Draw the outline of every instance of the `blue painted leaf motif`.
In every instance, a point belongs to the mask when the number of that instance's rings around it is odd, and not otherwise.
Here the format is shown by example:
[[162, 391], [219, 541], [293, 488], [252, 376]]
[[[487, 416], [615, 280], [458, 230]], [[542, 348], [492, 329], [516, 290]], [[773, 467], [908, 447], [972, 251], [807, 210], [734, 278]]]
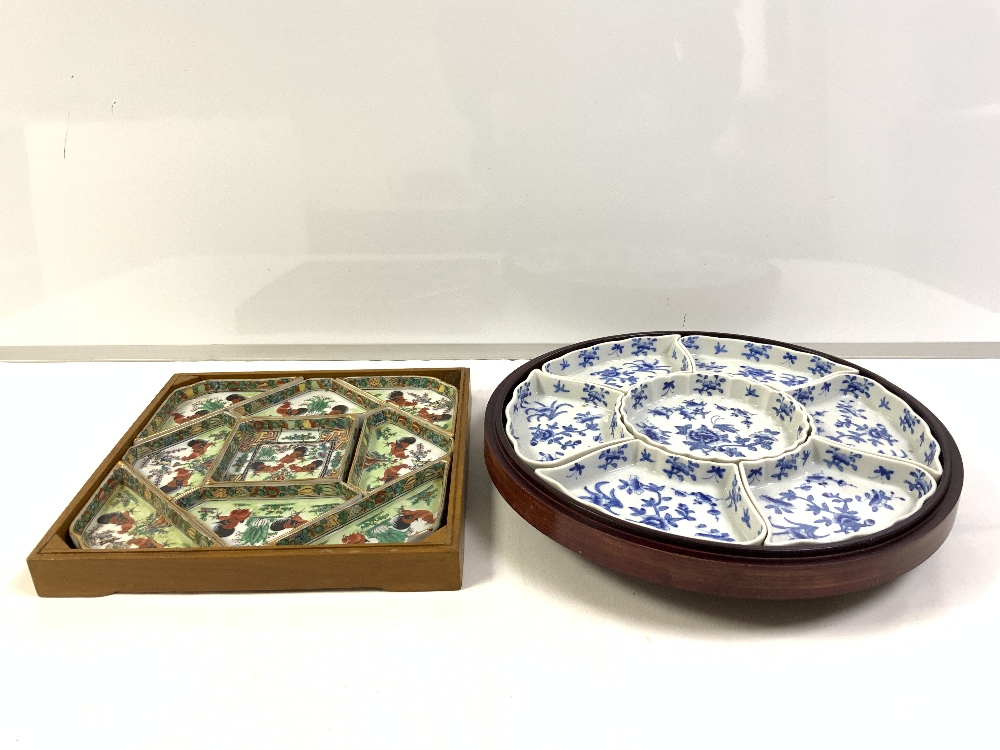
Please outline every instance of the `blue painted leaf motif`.
[[775, 473], [771, 474], [771, 477], [779, 480], [789, 476], [792, 471], [796, 471], [798, 468], [797, 460], [798, 458], [797, 454], [792, 454], [779, 457], [775, 463]]
[[779, 376], [779, 381], [783, 386], [790, 387], [803, 384], [809, 380], [807, 377], [788, 373], [784, 373]]
[[714, 352], [716, 355], [726, 353], [727, 349], [725, 345], [721, 342], [717, 342], [714, 347]]
[[689, 478], [693, 481], [697, 480], [695, 470], [700, 467], [699, 463], [684, 459], [677, 456], [668, 456], [666, 460], [667, 465], [662, 471], [671, 479], [675, 478], [684, 481]]
[[697, 342], [699, 337], [691, 335], [693, 336], [687, 336], [680, 339], [681, 344], [687, 348], [697, 350], [700, 348]]
[[701, 395], [710, 395], [717, 392], [722, 395], [724, 384], [728, 381], [724, 378], [717, 375], [708, 375], [700, 374], [696, 376], [696, 385], [694, 390]]
[[751, 523], [749, 511], [749, 508], [745, 508], [741, 517], [741, 521], [744, 523], [749, 530], [751, 527]]
[[758, 392], [752, 387], [747, 387], [745, 395], [746, 397], [759, 398]]
[[624, 353], [624, 345], [621, 343], [616, 343], [612, 345], [611, 350], [613, 353], [620, 354]]
[[773, 370], [745, 365], [740, 365], [737, 373], [739, 376], [765, 383], [775, 381], [775, 374]]
[[704, 360], [700, 358], [696, 362], [696, 369], [700, 371], [717, 372], [722, 372], [726, 370], [726, 366], [723, 364], [715, 362], [711, 360]]
[[640, 462], [654, 462], [652, 457], [648, 450], [642, 448], [640, 456]]
[[632, 356], [641, 356], [650, 353], [656, 353], [656, 338], [634, 338], [631, 340], [632, 346]]
[[834, 448], [826, 448], [825, 453], [830, 459], [823, 459], [824, 463], [831, 468], [835, 468], [842, 472], [845, 468], [849, 468], [856, 472], [858, 469], [856, 462], [861, 458], [861, 454], [853, 453], [844, 453]]
[[793, 398], [803, 404], [809, 403], [815, 400], [815, 386], [809, 386], [798, 389], [791, 394]]
[[604, 462], [597, 467], [606, 471], [609, 467], [614, 468], [618, 468], [618, 463], [626, 461], [626, 447], [622, 444], [621, 446], [613, 447], [602, 450], [597, 457]]
[[563, 371], [564, 370], [570, 367], [570, 364], [565, 358], [560, 361], [560, 367]]
[[605, 392], [597, 386], [589, 383], [583, 384], [583, 392], [582, 401], [593, 406], [602, 406], [607, 407], [607, 404]]
[[846, 396], [852, 396], [857, 399], [870, 397], [870, 389], [874, 382], [860, 376], [850, 375], [845, 375], [842, 384], [841, 393]]
[[768, 359], [770, 358], [769, 352], [774, 346], [766, 344], [759, 344], [752, 342], [748, 342], [744, 344], [744, 351], [740, 354], [749, 361], [760, 362], [761, 358]]
[[881, 477], [886, 480], [890, 480], [895, 470], [888, 469], [880, 464], [874, 471], [874, 476], [871, 478]]
[[632, 405], [633, 409], [639, 409], [644, 402], [648, 398], [645, 387], [643, 387], [632, 391]]
[[601, 481], [596, 483], [593, 489], [588, 486], [584, 486], [582, 500], [589, 502], [617, 515], [617, 510], [624, 507], [623, 503], [615, 496], [615, 490], [608, 493], [603, 489], [611, 482], [605, 481]]
[[555, 393], [569, 393], [569, 388], [564, 385], [561, 381], [557, 381], [554, 386]]
[[[795, 508], [794, 502], [798, 497], [794, 491], [789, 489], [783, 491], [776, 496], [762, 495], [760, 496], [766, 510], [772, 511], [778, 515], [794, 512]], [[812, 496], [808, 496], [808, 500], [812, 500]]]
[[819, 376], [825, 376], [831, 372], [833, 364], [821, 357], [817, 356], [813, 356], [811, 359], [812, 366], [808, 368], [809, 372]]
[[923, 463], [929, 466], [933, 463], [936, 453], [937, 445], [935, 441], [931, 441], [928, 447], [928, 451], [924, 453], [923, 459]]
[[913, 478], [913, 482], [904, 479], [904, 482], [910, 491], [917, 493], [918, 498], [922, 497], [930, 491], [931, 487], [931, 483], [927, 475], [923, 471], [915, 470], [909, 473], [909, 476]]
[[524, 409], [525, 414], [528, 421], [547, 419], [554, 420], [568, 409], [572, 408], [571, 403], [554, 400], [548, 405], [540, 401], [534, 401], [535, 406], [526, 406]]
[[772, 408], [779, 420], [782, 421], [790, 420], [794, 412], [793, 402], [787, 399], [780, 398]]
[[747, 477], [748, 483], [753, 484], [762, 479], [763, 473], [763, 467], [758, 467], [752, 469], [747, 472]]
[[817, 540], [825, 538], [828, 534], [819, 534], [819, 528], [815, 525], [799, 522], [790, 521], [787, 525], [780, 525], [771, 521], [773, 537], [779, 537], [786, 536], [790, 539], [797, 540]]
[[891, 407], [886, 397], [882, 397], [878, 406], [878, 408], [886, 409], [887, 410], [891, 410]]
[[714, 476], [716, 479], [716, 481], [720, 481], [724, 478], [725, 474], [725, 467], [721, 466], [712, 466], [707, 469], [705, 478], [707, 479]]
[[586, 368], [591, 366], [596, 363], [599, 359], [598, 347], [595, 346], [589, 349], [582, 350], [578, 354], [579, 363], [581, 367]]
[[904, 407], [903, 409], [903, 413], [899, 420], [900, 426], [903, 430], [908, 430], [912, 435], [915, 431], [915, 428], [920, 422], [919, 418], [914, 415], [909, 409]]
[[794, 365], [798, 357], [790, 352], [786, 351], [782, 359], [790, 364]]
[[664, 393], [667, 393], [675, 390], [676, 386], [676, 382], [672, 380], [668, 380], [663, 383], [661, 391]]
[[583, 471], [585, 470], [585, 466], [577, 461], [569, 469], [569, 474], [567, 474], [567, 478], [571, 478], [574, 473], [579, 477], [582, 477]]
[[707, 532], [697, 532], [695, 536], [706, 538], [717, 541], [732, 542], [736, 540], [727, 532], [723, 532], [717, 529], [712, 529]]
[[889, 510], [894, 510], [894, 508], [890, 503], [894, 498], [893, 494], [880, 489], [875, 489], [870, 492], [864, 494], [872, 511], [876, 512], [881, 508], [885, 508]]

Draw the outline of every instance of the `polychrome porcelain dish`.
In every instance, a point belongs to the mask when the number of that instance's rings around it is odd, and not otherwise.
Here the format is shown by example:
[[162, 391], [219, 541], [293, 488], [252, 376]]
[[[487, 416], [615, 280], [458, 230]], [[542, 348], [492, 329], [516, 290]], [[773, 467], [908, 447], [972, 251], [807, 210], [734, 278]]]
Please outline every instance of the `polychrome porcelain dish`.
[[256, 398], [267, 392], [297, 380], [292, 377], [279, 378], [228, 380], [206, 380], [174, 390], [163, 402], [137, 437], [135, 443], [141, 442], [156, 434], [181, 427], [188, 423], [224, 409], [231, 409]]
[[622, 392], [591, 383], [564, 379], [536, 370], [519, 387], [506, 409], [506, 431], [519, 457], [532, 466], [538, 468], [562, 463], [601, 444], [610, 444], [629, 438], [628, 434], [620, 423], [617, 408], [622, 396]]
[[366, 493], [396, 480], [448, 455], [452, 449], [452, 439], [444, 433], [393, 408], [384, 408], [366, 416], [347, 481], [351, 485], [359, 488]]
[[71, 538], [78, 547], [93, 549], [149, 549], [203, 547], [217, 546], [218, 542], [213, 536], [202, 531], [147, 484], [125, 464], [118, 464], [77, 516], [70, 528]]
[[663, 337], [636, 337], [603, 343], [571, 352], [555, 361], [548, 362], [541, 368], [546, 373], [564, 378], [584, 381], [623, 391], [641, 382], [671, 373], [692, 371], [693, 367], [690, 357], [679, 343], [679, 336], [674, 335]]
[[[663, 533], [710, 540], [723, 533], [744, 544], [819, 546], [886, 529], [913, 514], [942, 471], [939, 443], [906, 400], [846, 364], [771, 342], [701, 334], [666, 334], [610, 340], [576, 348], [541, 362], [514, 390], [504, 409], [504, 432], [517, 458], [563, 495], [612, 515]], [[735, 524], [713, 526], [686, 504], [708, 531], [691, 532], [692, 525], [667, 504], [663, 524], [652, 513], [673, 491], [659, 474], [677, 472], [659, 466], [669, 458], [669, 466], [728, 464], [739, 497], [756, 506], [749, 517], [754, 535], [740, 538]], [[828, 473], [821, 481], [824, 456], [837, 445], [835, 465], [850, 472], [851, 480]], [[616, 476], [598, 480], [602, 472]]]
[[237, 421], [229, 412], [223, 411], [197, 421], [191, 422], [176, 430], [159, 434], [133, 446], [122, 459], [167, 497], [174, 498], [180, 497], [201, 485], [209, 474], [230, 435], [236, 427]]
[[767, 521], [768, 531], [765, 545], [799, 545], [842, 540], [883, 530], [915, 513], [937, 484], [930, 472], [914, 464], [876, 455], [864, 454], [839, 444], [815, 437], [795, 451], [773, 459], [741, 462], [740, 472], [754, 502]]
[[722, 461], [775, 456], [792, 449], [806, 439], [809, 425], [806, 413], [802, 406], [787, 395], [755, 381], [712, 373], [682, 373], [648, 381], [628, 391], [622, 401], [621, 410], [627, 430], [658, 447], [687, 456]]
[[852, 374], [839, 374], [791, 391], [790, 395], [804, 406], [811, 417], [816, 435], [866, 453], [873, 453], [913, 462], [925, 468], [935, 477], [941, 477], [940, 448], [926, 424], [899, 398], [871, 379]]
[[632, 440], [589, 452], [570, 463], [558, 467], [536, 470], [537, 475], [578, 502], [633, 524], [678, 535], [715, 541], [758, 546], [765, 538], [764, 524], [747, 497], [735, 465], [693, 460], [664, 452], [639, 440]]
[[236, 407], [232, 412], [239, 416], [247, 416], [285, 418], [336, 416], [346, 414], [359, 414], [382, 407], [383, 403], [341, 380], [326, 378], [303, 380], [270, 392]]
[[311, 480], [341, 480], [346, 470], [347, 460], [355, 431], [356, 419], [352, 414], [334, 417], [287, 419], [259, 419], [255, 417], [240, 424], [210, 476], [213, 483], [232, 483], [281, 482]]
[[690, 354], [697, 372], [722, 374], [750, 379], [777, 389], [785, 389], [799, 386], [835, 373], [848, 372], [857, 373], [856, 369], [841, 365], [819, 355], [803, 353], [776, 345], [731, 338], [720, 338], [702, 335], [692, 335], [681, 338], [681, 343]]
[[446, 432], [454, 432], [454, 412], [457, 401], [457, 392], [454, 387], [435, 378], [423, 376], [382, 376], [346, 378], [346, 382], [376, 398], [433, 425]]
[[399, 543], [419, 541], [427, 537], [440, 526], [443, 515], [448, 468], [448, 461], [439, 461], [408, 476], [403, 480], [383, 487], [378, 490], [292, 535], [277, 542], [280, 545], [306, 544], [313, 545], [349, 545]]
[[261, 546], [275, 543], [306, 526], [359, 499], [358, 492], [341, 483], [292, 485], [282, 484], [204, 488], [186, 496], [179, 503], [188, 513], [204, 525], [226, 546]]

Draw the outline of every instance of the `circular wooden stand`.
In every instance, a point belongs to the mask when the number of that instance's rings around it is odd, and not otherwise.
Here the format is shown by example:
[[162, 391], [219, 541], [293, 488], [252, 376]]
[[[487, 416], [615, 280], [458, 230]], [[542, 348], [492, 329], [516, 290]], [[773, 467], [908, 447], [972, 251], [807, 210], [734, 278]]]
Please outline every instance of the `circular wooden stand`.
[[735, 334], [689, 331], [665, 331], [609, 336], [563, 347], [534, 359], [510, 374], [492, 394], [485, 415], [485, 460], [490, 476], [502, 496], [521, 516], [549, 538], [601, 565], [639, 578], [684, 589], [717, 595], [758, 599], [788, 599], [822, 597], [862, 590], [886, 583], [919, 565], [940, 547], [953, 526], [964, 477], [961, 455], [949, 431], [926, 407], [893, 384], [863, 368], [856, 369], [906, 401], [929, 426], [940, 445], [943, 470], [936, 489], [916, 514], [881, 532], [852, 540], [808, 548], [750, 547], [666, 535], [615, 519], [571, 500], [540, 480], [516, 455], [506, 435], [504, 410], [517, 385], [545, 362], [584, 347], [633, 336], [700, 335], [743, 339], [820, 355], [840, 364], [858, 367], [837, 357], [777, 341]]

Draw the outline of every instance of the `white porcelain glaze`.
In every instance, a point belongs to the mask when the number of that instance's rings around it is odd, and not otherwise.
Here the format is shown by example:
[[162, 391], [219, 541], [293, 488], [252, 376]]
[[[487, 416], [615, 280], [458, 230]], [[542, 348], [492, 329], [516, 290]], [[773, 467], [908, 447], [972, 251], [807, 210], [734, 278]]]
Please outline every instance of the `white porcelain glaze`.
[[748, 497], [735, 465], [692, 459], [667, 453], [638, 440], [632, 440], [612, 446], [594, 450], [563, 466], [535, 470], [538, 476], [576, 501], [633, 524], [671, 534], [709, 540], [742, 544], [762, 544], [765, 534], [764, 524]]
[[591, 383], [556, 377], [535, 369], [524, 382], [519, 385], [506, 409], [506, 432], [518, 456], [532, 467], [553, 466], [592, 449], [595, 445], [613, 443], [630, 437], [621, 424], [617, 408], [622, 395], [619, 391]]
[[936, 482], [927, 470], [912, 463], [858, 452], [819, 438], [813, 438], [797, 450], [772, 459], [742, 462], [739, 466], [744, 484], [769, 529], [765, 545], [811, 545], [816, 543], [836, 542], [881, 531], [915, 513], [936, 487]]
[[672, 452], [697, 458], [726, 461], [774, 456], [789, 450], [807, 439], [809, 425], [805, 410], [787, 395], [754, 381], [708, 373], [684, 373], [652, 380], [634, 387], [625, 394], [621, 409], [625, 425], [631, 433], [652, 444]]
[[552, 375], [586, 381], [623, 391], [641, 382], [671, 373], [692, 371], [693, 367], [690, 357], [681, 345], [677, 334], [660, 337], [635, 337], [606, 342], [572, 351], [557, 359], [546, 363], [542, 369]]

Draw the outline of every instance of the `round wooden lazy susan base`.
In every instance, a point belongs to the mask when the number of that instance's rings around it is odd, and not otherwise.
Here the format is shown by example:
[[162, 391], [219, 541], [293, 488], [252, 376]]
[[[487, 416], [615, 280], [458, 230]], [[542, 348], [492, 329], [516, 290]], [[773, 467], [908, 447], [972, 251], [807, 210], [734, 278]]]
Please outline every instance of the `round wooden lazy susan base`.
[[[954, 524], [964, 476], [961, 454], [946, 427], [920, 402], [880, 376], [836, 357], [777, 341], [735, 334], [669, 331], [616, 335], [573, 344], [544, 354], [512, 372], [492, 394], [485, 416], [485, 462], [494, 484], [511, 507], [546, 536], [597, 563], [620, 572], [683, 589], [724, 596], [760, 599], [790, 599], [823, 597], [867, 589], [892, 580], [922, 563], [941, 546]], [[504, 411], [516, 388], [535, 369], [576, 349], [634, 336], [667, 336], [675, 333], [737, 339], [783, 347], [850, 366], [904, 400], [927, 423], [940, 445], [943, 472], [935, 489], [916, 513], [883, 531], [846, 541], [807, 547], [741, 546], [664, 534], [621, 521], [576, 502], [544, 483], [516, 454], [505, 432]]]

